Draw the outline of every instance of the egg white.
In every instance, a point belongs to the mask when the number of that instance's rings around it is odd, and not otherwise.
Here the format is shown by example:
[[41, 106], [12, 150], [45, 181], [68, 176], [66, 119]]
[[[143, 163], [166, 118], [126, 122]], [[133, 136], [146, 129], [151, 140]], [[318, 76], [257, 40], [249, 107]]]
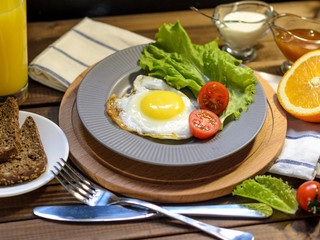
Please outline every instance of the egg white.
[[[190, 130], [188, 121], [189, 115], [196, 108], [185, 94], [169, 86], [162, 80], [148, 76], [140, 75], [134, 80], [132, 92], [120, 98], [113, 94], [108, 100], [107, 105], [107, 111], [111, 118], [122, 128], [128, 131], [135, 132], [140, 135], [163, 139], [186, 139], [192, 136]], [[183, 100], [185, 107], [183, 111], [169, 119], [155, 119], [150, 117], [143, 113], [142, 109], [140, 107], [140, 103], [147, 92], [154, 91], [168, 91], [177, 93]]]

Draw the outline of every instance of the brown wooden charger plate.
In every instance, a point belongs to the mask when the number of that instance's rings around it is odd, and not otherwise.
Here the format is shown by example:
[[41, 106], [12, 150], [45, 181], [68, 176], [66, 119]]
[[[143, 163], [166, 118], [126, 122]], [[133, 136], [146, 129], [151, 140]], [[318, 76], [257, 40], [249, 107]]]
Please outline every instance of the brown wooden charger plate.
[[253, 141], [244, 148], [229, 156], [213, 163], [182, 167], [176, 167], [158, 166], [140, 162], [126, 158], [108, 149], [92, 137], [81, 123], [75, 104], [78, 86], [85, 75], [87, 70], [73, 82], [63, 97], [59, 114], [59, 123], [68, 138], [70, 149], [70, 157], [74, 164], [103, 187], [127, 196], [151, 201], [176, 203], [202, 201], [230, 194], [235, 185], [242, 181], [257, 174], [264, 174], [272, 164], [281, 150], [285, 139], [287, 125], [286, 114], [278, 103], [275, 92], [267, 82], [260, 77], [256, 75], [264, 89], [268, 103], [266, 120], [261, 130]]

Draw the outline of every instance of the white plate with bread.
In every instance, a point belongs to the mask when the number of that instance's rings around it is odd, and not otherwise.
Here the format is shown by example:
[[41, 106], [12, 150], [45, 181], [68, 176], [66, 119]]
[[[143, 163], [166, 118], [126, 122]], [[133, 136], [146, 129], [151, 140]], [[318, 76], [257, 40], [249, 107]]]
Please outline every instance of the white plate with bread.
[[[28, 155], [28, 160], [24, 160], [23, 155], [16, 154], [14, 161], [10, 162], [9, 161], [0, 163], [0, 182], [2, 179], [2, 185], [0, 185], [0, 197], [10, 197], [26, 193], [34, 190], [44, 185], [53, 179], [54, 176], [51, 172], [54, 168], [61, 157], [67, 160], [69, 152], [69, 145], [66, 137], [64, 133], [60, 128], [60, 127], [50, 120], [44, 117], [34, 113], [23, 111], [19, 111], [20, 138], [21, 138], [23, 152]], [[21, 164], [25, 174], [21, 174], [18, 178], [22, 178], [21, 183], [16, 179], [12, 180], [17, 177], [12, 174], [13, 168], [10, 168], [13, 163], [15, 168], [20, 167], [20, 173], [21, 173]], [[39, 158], [37, 151], [44, 152], [46, 156], [40, 165], [38, 158]], [[30, 139], [30, 135], [36, 135], [41, 138], [40, 144], [32, 136]], [[32, 126], [34, 122], [38, 130], [38, 134], [35, 134]], [[9, 181], [15, 181], [15, 183], [11, 185]], [[26, 121], [25, 127], [22, 127]], [[5, 175], [6, 180], [3, 179]], [[5, 181], [9, 182], [7, 185]], [[34, 158], [34, 162], [31, 160]], [[37, 175], [36, 177], [31, 175]], [[29, 116], [33, 119], [28, 118]], [[9, 169], [10, 171], [5, 171]]]

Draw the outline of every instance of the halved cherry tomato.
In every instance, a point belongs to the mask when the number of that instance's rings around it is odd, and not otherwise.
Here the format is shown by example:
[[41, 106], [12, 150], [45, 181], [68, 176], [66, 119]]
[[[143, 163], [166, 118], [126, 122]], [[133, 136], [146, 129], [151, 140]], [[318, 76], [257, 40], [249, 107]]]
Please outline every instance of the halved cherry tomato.
[[320, 210], [320, 183], [316, 181], [307, 181], [299, 186], [299, 187], [296, 194], [297, 200], [301, 208], [309, 212], [311, 212], [315, 213]]
[[212, 81], [205, 84], [200, 90], [197, 99], [198, 99], [198, 103], [201, 109], [206, 109], [212, 111], [216, 114], [218, 115], [222, 113], [226, 108], [228, 106], [229, 100], [229, 93], [226, 87], [222, 84], [221, 83]]
[[191, 132], [196, 138], [203, 139], [208, 138], [214, 135], [219, 129], [221, 125], [220, 119], [219, 118], [216, 114], [211, 111], [202, 109], [199, 109], [192, 111], [189, 116], [189, 124]]

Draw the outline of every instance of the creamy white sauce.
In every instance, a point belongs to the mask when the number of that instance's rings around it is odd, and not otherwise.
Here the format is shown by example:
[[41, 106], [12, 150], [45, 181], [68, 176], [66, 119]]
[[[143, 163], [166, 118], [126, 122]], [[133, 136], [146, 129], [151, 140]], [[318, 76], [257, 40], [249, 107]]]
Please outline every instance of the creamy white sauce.
[[[267, 18], [263, 13], [252, 12], [240, 11], [238, 12], [232, 12], [226, 15], [222, 21], [226, 24], [222, 24], [218, 27], [220, 31], [222, 38], [228, 43], [231, 48], [236, 48], [241, 49], [253, 46], [257, 40], [261, 37], [263, 33], [267, 28], [264, 21], [260, 21]], [[246, 22], [224, 22], [230, 20], [239, 21], [244, 21]], [[262, 22], [254, 23], [258, 21]]]

